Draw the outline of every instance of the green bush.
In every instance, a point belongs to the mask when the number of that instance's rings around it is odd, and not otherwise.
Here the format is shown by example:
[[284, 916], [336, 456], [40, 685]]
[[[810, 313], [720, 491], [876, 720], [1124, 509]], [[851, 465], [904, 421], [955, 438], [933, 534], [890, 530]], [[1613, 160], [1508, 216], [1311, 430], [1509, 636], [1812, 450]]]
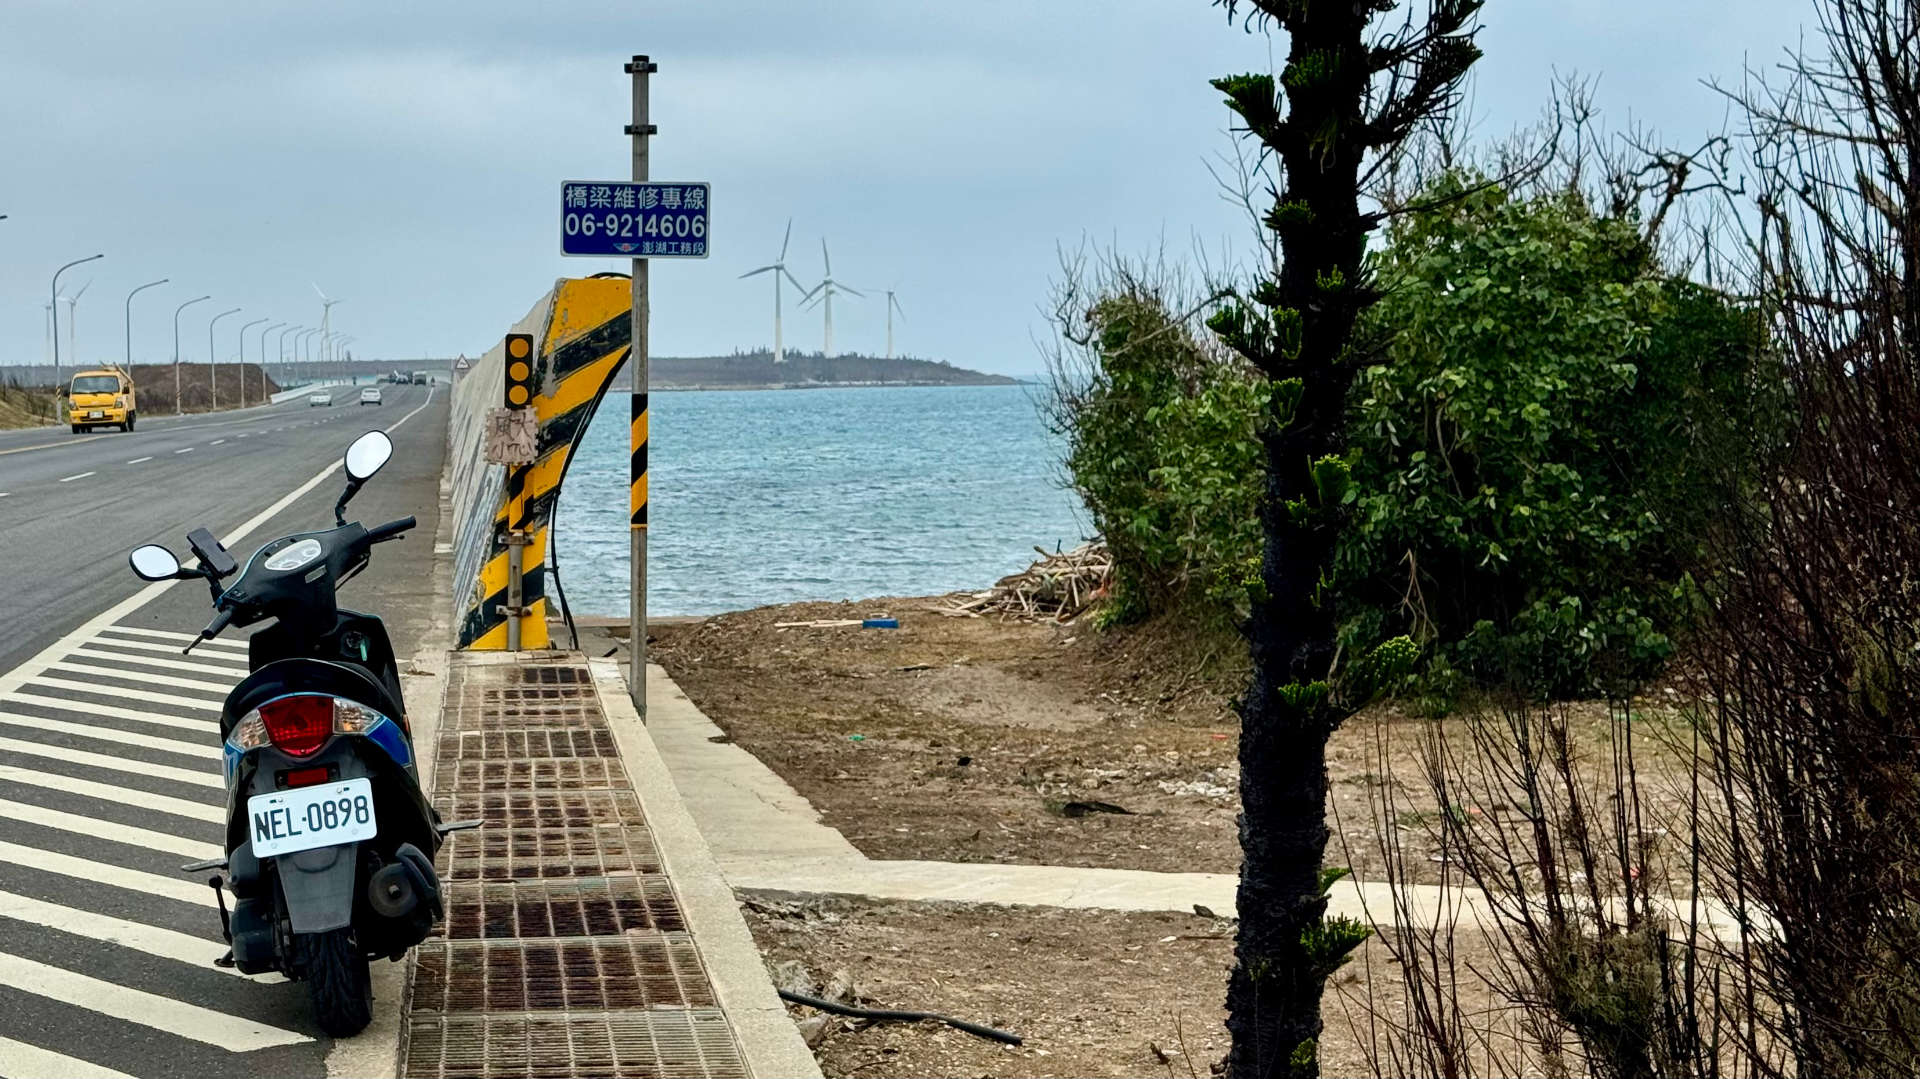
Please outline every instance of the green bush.
[[1456, 177], [1432, 192], [1444, 208], [1395, 220], [1378, 265], [1384, 297], [1368, 316], [1368, 329], [1383, 346], [1356, 381], [1353, 398], [1354, 513], [1337, 557], [1336, 582], [1349, 652], [1403, 631], [1432, 646], [1433, 675], [1456, 669], [1473, 681], [1562, 696], [1648, 676], [1672, 653], [1689, 609], [1705, 537], [1742, 467], [1735, 435], [1778, 420], [1779, 381], [1767, 367], [1760, 324], [1751, 312], [1712, 291], [1666, 276], [1633, 219], [1596, 217], [1578, 195], [1564, 193], [1522, 201]]
[[[1438, 208], [1395, 219], [1374, 262], [1383, 296], [1362, 327], [1368, 350], [1351, 399], [1352, 458], [1315, 465], [1350, 513], [1327, 592], [1340, 615], [1342, 654], [1361, 658], [1401, 634], [1419, 643], [1424, 656], [1409, 678], [1442, 701], [1467, 684], [1511, 686], [1544, 696], [1585, 693], [1649, 675], [1671, 654], [1691, 608], [1708, 529], [1756, 463], [1735, 459], [1750, 432], [1781, 428], [1784, 403], [1758, 318], [1722, 294], [1666, 275], [1632, 219], [1600, 217], [1575, 193], [1521, 199], [1453, 177], [1429, 193]], [[1256, 424], [1276, 395], [1250, 368], [1189, 329], [1167, 287], [1118, 271], [1063, 308], [1062, 326], [1083, 355], [1079, 378], [1057, 380], [1053, 422], [1068, 440], [1067, 472], [1116, 556], [1116, 587], [1102, 617], [1118, 622], [1181, 609], [1226, 626], [1244, 617], [1258, 587], [1260, 450]]]
[[1131, 621], [1178, 609], [1226, 627], [1245, 615], [1258, 580], [1259, 532], [1257, 502], [1260, 450], [1254, 419], [1266, 409], [1267, 389], [1244, 364], [1196, 333], [1176, 315], [1162, 287], [1120, 270], [1062, 320], [1087, 361], [1083, 370], [1070, 375], [1057, 372], [1053, 425], [1067, 438], [1067, 471], [1115, 558], [1115, 583], [1101, 616], [1105, 623]]

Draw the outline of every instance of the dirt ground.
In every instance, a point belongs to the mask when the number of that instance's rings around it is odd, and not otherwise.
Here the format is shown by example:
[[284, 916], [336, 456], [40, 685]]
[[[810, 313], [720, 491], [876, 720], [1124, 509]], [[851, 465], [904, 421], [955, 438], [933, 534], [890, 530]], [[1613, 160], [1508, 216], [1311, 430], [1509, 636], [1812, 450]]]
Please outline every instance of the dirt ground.
[[[849, 981], [865, 1007], [938, 1013], [1018, 1034], [1023, 1045], [1006, 1046], [936, 1023], [865, 1023], [789, 1006], [803, 1032], [815, 1031], [815, 1052], [827, 1076], [926, 1076], [1005, 1077], [1148, 1076], [1187, 1079], [1208, 1076], [1227, 1051], [1222, 1001], [1231, 959], [1231, 923], [1191, 915], [849, 900], [840, 898], [759, 896], [747, 898], [747, 919], [778, 984], [817, 996], [837, 975]], [[1326, 999], [1320, 1048], [1324, 1075], [1423, 1074], [1418, 1064], [1393, 1065], [1395, 1030], [1407, 1027], [1403, 973], [1377, 939], [1335, 976]], [[1491, 990], [1468, 969], [1488, 970], [1489, 951], [1461, 944], [1461, 1004], [1495, 1028], [1505, 1023]], [[1541, 1074], [1539, 1064], [1516, 1055], [1512, 1029], [1474, 1037], [1477, 1074]]]
[[[1236, 659], [1152, 629], [1096, 631], [1087, 626], [941, 616], [930, 597], [770, 607], [653, 628], [653, 653], [687, 694], [734, 740], [785, 778], [858, 848], [873, 858], [1042, 864], [1234, 874], [1240, 860], [1236, 828], [1238, 720], [1229, 703], [1243, 681]], [[1329, 811], [1337, 831], [1328, 861], [1351, 865], [1363, 879], [1382, 879], [1382, 832], [1391, 832], [1410, 880], [1436, 880], [1440, 860], [1431, 834], [1441, 811], [1501, 813], [1505, 805], [1441, 807], [1424, 780], [1421, 740], [1433, 725], [1386, 705], [1346, 722], [1328, 747]], [[1608, 736], [1604, 706], [1569, 706], [1588, 749], [1603, 750]], [[781, 623], [858, 619], [875, 615], [898, 617], [899, 629], [786, 626]], [[1460, 737], [1464, 720], [1447, 728]]]
[[[1086, 626], [940, 616], [938, 596], [767, 608], [654, 627], [651, 654], [729, 737], [776, 770], [870, 858], [1044, 864], [1223, 873], [1237, 872], [1237, 723], [1230, 698], [1244, 680], [1236, 658], [1151, 628], [1097, 632]], [[935, 1011], [1020, 1032], [1027, 1044], [1011, 1049], [942, 1026], [826, 1022], [816, 1051], [829, 1076], [1205, 1076], [1226, 1051], [1222, 1004], [1231, 958], [1233, 924], [1197, 915], [749, 896], [747, 916], [771, 969], [823, 987], [844, 970], [874, 1007]], [[1383, 705], [1350, 719], [1329, 745], [1330, 864], [1351, 865], [1362, 879], [1384, 880], [1385, 848], [1396, 847], [1404, 880], [1431, 884], [1447, 869], [1434, 836], [1442, 812], [1518, 821], [1513, 808], [1489, 797], [1485, 805], [1439, 806], [1424, 778], [1422, 740], [1439, 729], [1464, 749], [1467, 720], [1424, 720]], [[1408, 1021], [1400, 968], [1377, 938], [1332, 983], [1321, 1050], [1326, 1075], [1421, 1074], [1421, 1065], [1375, 1065]], [[1497, 1027], [1507, 1014], [1477, 975], [1501, 965], [1485, 941], [1462, 948], [1459, 970], [1472, 1012]], [[1613, 734], [1601, 704], [1565, 704], [1575, 751], [1608, 768]], [[894, 616], [899, 629], [786, 624]], [[1537, 1062], [1497, 1059], [1477, 1065], [1486, 1074], [1536, 1073]]]

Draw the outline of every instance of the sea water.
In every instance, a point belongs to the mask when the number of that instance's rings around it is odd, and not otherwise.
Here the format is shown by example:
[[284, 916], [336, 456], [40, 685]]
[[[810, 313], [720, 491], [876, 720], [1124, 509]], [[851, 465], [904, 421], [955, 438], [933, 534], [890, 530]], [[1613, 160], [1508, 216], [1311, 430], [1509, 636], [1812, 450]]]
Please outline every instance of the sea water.
[[[1061, 441], [1048, 430], [1036, 407], [1037, 386], [657, 392], [650, 396], [649, 608], [654, 615], [704, 614], [786, 602], [929, 594], [984, 587], [1033, 561], [1035, 546], [1071, 548], [1091, 531], [1081, 502], [1063, 482]], [[561, 580], [574, 614], [624, 615], [629, 587], [628, 402], [610, 394], [585, 437], [564, 483], [555, 535]]]

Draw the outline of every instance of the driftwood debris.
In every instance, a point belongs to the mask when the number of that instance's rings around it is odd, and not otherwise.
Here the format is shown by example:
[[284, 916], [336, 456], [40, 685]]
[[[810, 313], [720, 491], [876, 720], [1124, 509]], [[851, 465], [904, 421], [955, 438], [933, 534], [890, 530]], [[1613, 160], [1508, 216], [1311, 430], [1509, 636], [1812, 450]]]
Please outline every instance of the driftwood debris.
[[977, 617], [988, 613], [1065, 623], [1075, 620], [1107, 592], [1112, 574], [1112, 558], [1104, 543], [1092, 542], [1064, 552], [1049, 552], [1039, 547], [1033, 548], [1041, 557], [1025, 570], [1001, 579], [989, 590], [950, 596], [946, 607], [934, 608], [941, 614], [958, 617]]

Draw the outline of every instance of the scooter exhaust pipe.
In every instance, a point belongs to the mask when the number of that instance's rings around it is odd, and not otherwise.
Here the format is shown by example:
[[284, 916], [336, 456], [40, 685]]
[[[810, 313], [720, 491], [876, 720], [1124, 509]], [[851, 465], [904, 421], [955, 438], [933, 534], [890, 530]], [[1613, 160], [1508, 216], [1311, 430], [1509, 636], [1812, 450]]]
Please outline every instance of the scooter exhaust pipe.
[[443, 913], [438, 881], [431, 860], [412, 843], [402, 843], [396, 853], [396, 860], [382, 867], [370, 876], [367, 887], [367, 898], [374, 911], [384, 918], [401, 918], [411, 914], [424, 902], [428, 904], [431, 916], [438, 919]]
[[420, 894], [409, 866], [402, 862], [396, 862], [382, 867], [371, 875], [367, 888], [369, 904], [381, 917], [400, 918], [412, 913], [420, 903]]

